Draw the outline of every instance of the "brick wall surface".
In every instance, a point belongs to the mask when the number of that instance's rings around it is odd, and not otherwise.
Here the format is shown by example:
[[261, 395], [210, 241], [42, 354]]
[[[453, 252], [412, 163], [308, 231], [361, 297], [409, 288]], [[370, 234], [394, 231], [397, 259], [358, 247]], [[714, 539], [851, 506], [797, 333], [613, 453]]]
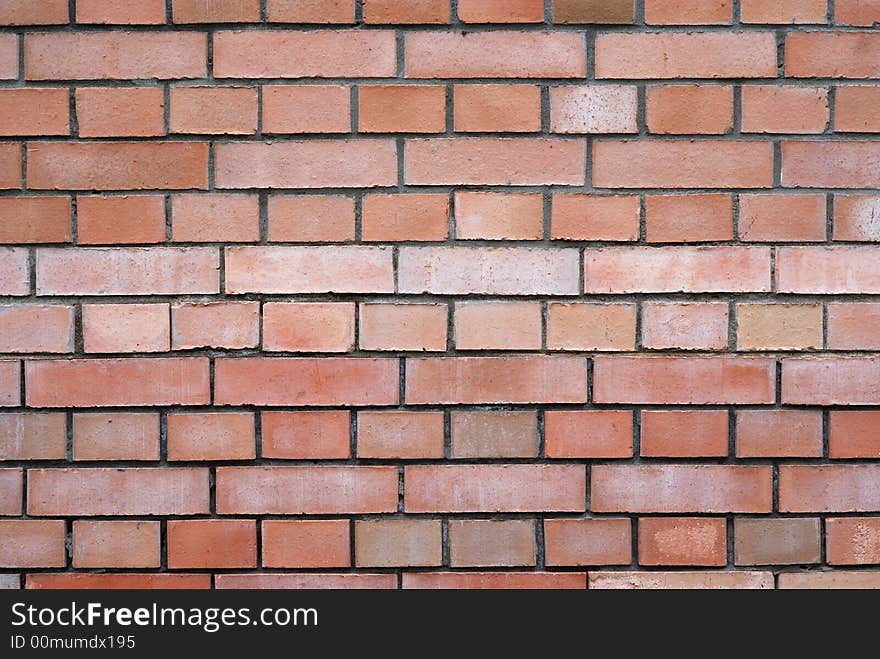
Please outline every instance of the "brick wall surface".
[[880, 483], [880, 4], [875, 0], [230, 0], [0, 0], [0, 584], [11, 587], [306, 588], [397, 588], [880, 587]]

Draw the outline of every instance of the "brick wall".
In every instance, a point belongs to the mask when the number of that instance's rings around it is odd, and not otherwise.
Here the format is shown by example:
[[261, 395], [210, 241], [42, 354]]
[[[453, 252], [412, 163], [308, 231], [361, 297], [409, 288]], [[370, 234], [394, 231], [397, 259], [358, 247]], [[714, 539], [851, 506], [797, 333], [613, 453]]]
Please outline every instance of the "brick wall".
[[880, 220], [880, 2], [863, 0], [430, 0], [0, 0], [0, 583], [12, 587], [834, 587], [879, 586], [880, 484]]

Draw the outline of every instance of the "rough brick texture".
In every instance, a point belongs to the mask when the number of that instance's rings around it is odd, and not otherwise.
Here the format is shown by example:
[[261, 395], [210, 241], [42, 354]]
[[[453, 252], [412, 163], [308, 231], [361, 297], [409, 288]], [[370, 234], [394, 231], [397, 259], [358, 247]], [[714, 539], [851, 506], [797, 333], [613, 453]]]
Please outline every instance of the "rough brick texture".
[[880, 57], [880, 1], [870, 0], [0, 0], [0, 586], [35, 588], [807, 588], [880, 586]]

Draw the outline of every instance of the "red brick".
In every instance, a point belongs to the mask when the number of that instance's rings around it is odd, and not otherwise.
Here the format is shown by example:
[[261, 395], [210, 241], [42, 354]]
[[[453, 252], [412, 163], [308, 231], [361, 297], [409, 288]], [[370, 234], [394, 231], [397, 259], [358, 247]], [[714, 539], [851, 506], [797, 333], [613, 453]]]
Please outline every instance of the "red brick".
[[811, 590], [826, 589], [844, 589], [849, 590], [864, 589], [875, 590], [880, 588], [880, 574], [875, 571], [851, 571], [836, 570], [832, 571], [819, 571], [780, 573], [779, 578], [779, 589], [807, 589]]
[[786, 24], [817, 23], [822, 24], [826, 23], [827, 4], [826, 0], [743, 0], [741, 7], [741, 22], [746, 23], [775, 23]]
[[[875, 133], [880, 132], [880, 91], [880, 86], [838, 86], [836, 89], [834, 129], [839, 132], [856, 132]], [[880, 23], [880, 2], [878, 8], [877, 22]]]
[[749, 85], [742, 88], [742, 132], [747, 133], [774, 133], [819, 134], [825, 131], [829, 123], [830, 115], [827, 88], [809, 88], [789, 86], [755, 86]]
[[784, 359], [782, 369], [782, 402], [786, 404], [803, 405], [880, 405], [880, 360], [872, 357], [825, 357], [806, 359]]
[[355, 514], [396, 512], [398, 496], [398, 467], [354, 467], [308, 466], [302, 467], [217, 467], [217, 512], [223, 514]]
[[635, 304], [551, 303], [548, 308], [547, 331], [547, 347], [551, 350], [580, 351], [630, 351], [635, 349], [637, 308]]
[[880, 305], [873, 303], [834, 303], [827, 305], [827, 330], [828, 338], [827, 347], [832, 350], [869, 350], [880, 349]]
[[540, 87], [533, 85], [484, 84], [480, 85], [456, 85], [454, 89], [454, 127], [457, 132], [536, 132], [541, 130], [541, 104]]
[[541, 194], [533, 193], [514, 194], [502, 192], [470, 192], [463, 191], [455, 193], [455, 224], [456, 240], [539, 240], [543, 238], [543, 198]]
[[66, 415], [62, 413], [0, 413], [0, 460], [37, 460], [64, 459], [66, 452]]
[[66, 558], [66, 539], [65, 522], [61, 520], [0, 520], [0, 566], [5, 568], [16, 567], [64, 567]]
[[25, 64], [25, 79], [32, 80], [168, 79], [205, 77], [207, 71], [206, 34], [195, 32], [139, 31], [135, 32], [102, 31], [91, 32], [59, 32], [27, 34], [24, 42]]
[[784, 465], [779, 468], [779, 512], [874, 512], [880, 507], [880, 480], [880, 467], [872, 464], [851, 464], [849, 465], [823, 465], [817, 466], [795, 465]]
[[553, 22], [558, 23], [572, 23], [629, 24], [635, 22], [635, 10], [633, 0], [553, 0]]
[[516, 572], [460, 572], [434, 572], [404, 573], [402, 584], [403, 589], [463, 589], [540, 590], [558, 590], [565, 589], [584, 590], [586, 586], [586, 574], [582, 573]]
[[826, 195], [814, 194], [783, 195], [779, 194], [744, 194], [739, 197], [740, 209], [739, 226], [739, 236], [741, 240], [753, 242], [824, 241], [827, 233], [826, 220]]
[[833, 518], [826, 521], [827, 562], [831, 565], [853, 565], [876, 564], [880, 563], [880, 518], [874, 517], [867, 518]]
[[38, 197], [0, 197], [0, 241], [11, 244], [42, 243], [71, 243], [71, 205], [70, 198], [65, 196], [40, 196]]
[[35, 3], [31, 0], [6, 0], [0, 8], [0, 25], [38, 25], [65, 24], [69, 22], [68, 1], [64, 0], [43, 0], [39, 3]]
[[735, 520], [734, 535], [735, 540], [734, 551], [736, 565], [782, 565], [820, 563], [820, 520], [816, 518], [783, 518], [777, 519], [739, 518]]
[[165, 134], [164, 115], [164, 94], [161, 87], [126, 88], [110, 88], [82, 87], [76, 89], [76, 110], [80, 137], [101, 137], [124, 136], [140, 137], [161, 136]]
[[705, 589], [774, 589], [774, 577], [772, 572], [727, 571], [661, 572], [616, 572], [590, 572], [589, 577], [589, 589], [659, 589], [663, 590], [678, 589], [690, 590]]
[[170, 132], [175, 133], [216, 134], [236, 134], [247, 135], [254, 134], [257, 128], [258, 102], [257, 89], [245, 87], [172, 87], [170, 91]]
[[872, 26], [880, 23], [880, 3], [876, 0], [835, 0], [834, 11], [834, 15], [835, 23], [839, 25]]
[[213, 568], [233, 568], [256, 567], [257, 561], [256, 536], [256, 522], [252, 520], [230, 520], [211, 519], [207, 520], [168, 520], [167, 525], [167, 553], [169, 569], [194, 568], [198, 569]]
[[[172, 9], [173, 22], [177, 24], [199, 23], [260, 22], [260, 0], [173, 0]], [[277, 5], [277, 0], [272, 1]]]
[[359, 317], [360, 322], [359, 333], [360, 348], [365, 350], [388, 351], [445, 351], [447, 344], [447, 322], [448, 310], [446, 304], [429, 304], [361, 303]]
[[782, 293], [851, 294], [857, 293], [866, 294], [880, 292], [880, 265], [876, 258], [875, 247], [854, 247], [836, 246], [834, 247], [785, 247], [777, 249], [777, 290]]
[[640, 448], [642, 457], [724, 457], [728, 455], [728, 438], [729, 416], [726, 410], [642, 410], [641, 415]]
[[8, 406], [15, 407], [21, 405], [21, 392], [20, 388], [21, 366], [19, 361], [5, 360], [0, 360], [0, 407]]
[[834, 410], [829, 413], [829, 457], [833, 459], [862, 458], [880, 458], [880, 411], [840, 411]]
[[73, 306], [27, 304], [29, 305], [0, 305], [0, 351], [7, 353], [71, 353], [74, 349], [73, 335], [74, 331], [74, 310]]
[[272, 242], [342, 242], [355, 240], [355, 205], [353, 199], [345, 196], [327, 195], [270, 195], [268, 206], [268, 239]]
[[389, 30], [287, 31], [263, 31], [219, 31], [214, 33], [214, 75], [223, 78], [291, 78], [394, 77], [396, 70], [396, 46], [394, 32]]
[[724, 350], [728, 344], [728, 305], [724, 303], [671, 303], [651, 302], [643, 304], [642, 331], [642, 342], [645, 348], [652, 349], [718, 350]]
[[449, 233], [449, 196], [445, 194], [368, 194], [362, 200], [362, 240], [366, 242], [430, 241], [445, 241]]
[[346, 411], [265, 411], [261, 413], [262, 423], [262, 456], [268, 458], [291, 459], [342, 459], [350, 457], [350, 413]]
[[437, 411], [362, 411], [357, 413], [357, 458], [378, 459], [441, 459], [444, 455], [444, 413]]
[[170, 313], [168, 304], [84, 304], [82, 308], [82, 320], [84, 343], [84, 351], [88, 353], [167, 352], [170, 347]]
[[185, 142], [72, 142], [68, 143], [29, 143], [28, 148], [27, 175], [29, 189], [119, 190], [207, 188], [208, 145], [204, 143]]
[[591, 471], [591, 508], [597, 512], [664, 513], [723, 513], [736, 512], [769, 513], [772, 509], [772, 468], [767, 466], [695, 465], [593, 465]]
[[208, 360], [204, 358], [167, 359], [163, 358], [132, 358], [128, 359], [93, 359], [28, 361], [24, 367], [27, 386], [27, 405], [33, 407], [90, 407], [113, 406], [190, 405], [208, 404], [210, 397], [210, 388], [208, 374]]
[[36, 136], [53, 135], [69, 135], [69, 95], [66, 88], [50, 88], [42, 89], [34, 88], [8, 89], [0, 90], [0, 136], [32, 135]]
[[363, 0], [364, 10], [364, 18], [366, 23], [395, 24], [440, 24], [449, 23], [450, 17], [450, 4], [448, 0], [409, 0], [405, 4], [395, 0]]
[[517, 301], [473, 301], [457, 303], [455, 309], [455, 342], [457, 350], [540, 350], [542, 341], [542, 306], [539, 302]]
[[105, 196], [89, 195], [79, 195], [77, 199], [77, 239], [79, 245], [114, 245], [130, 243], [160, 243], [165, 241], [165, 197], [158, 195]]
[[868, 31], [856, 32], [812, 31], [788, 33], [785, 44], [785, 73], [787, 77], [800, 78], [824, 77], [829, 78], [873, 78], [880, 77], [880, 34]]
[[647, 91], [647, 124], [649, 132], [659, 134], [727, 134], [733, 127], [733, 88], [729, 86], [707, 85], [665, 85], [663, 86], [648, 86]]
[[454, 568], [463, 567], [502, 567], [535, 566], [536, 559], [535, 520], [450, 520], [448, 524], [450, 555], [450, 566]]
[[0, 469], [0, 515], [18, 516], [22, 514], [23, 510], [23, 469]]
[[374, 86], [359, 86], [359, 102], [358, 131], [366, 133], [444, 133], [446, 121], [446, 111], [445, 107], [446, 89], [441, 85], [379, 85]]
[[613, 33], [598, 34], [596, 38], [595, 70], [597, 78], [661, 79], [688, 78], [760, 78], [777, 76], [776, 45], [773, 33], [769, 32]]
[[396, 145], [392, 141], [384, 139], [357, 140], [320, 140], [267, 143], [223, 143], [216, 146], [216, 170], [217, 186], [221, 188], [279, 188], [368, 187], [397, 185]]
[[716, 247], [676, 247], [661, 248], [641, 247], [586, 249], [585, 254], [585, 292], [599, 294], [684, 292], [695, 293], [734, 292], [769, 292], [771, 287], [770, 276], [770, 249], [720, 246]]
[[160, 468], [128, 468], [30, 469], [28, 475], [27, 513], [32, 516], [114, 516], [119, 515], [136, 516], [205, 514], [209, 512], [209, 469], [177, 469], [164, 467]]
[[355, 333], [355, 303], [351, 302], [328, 303], [316, 302], [284, 303], [267, 302], [263, 306], [263, 348], [267, 351], [314, 352], [348, 352], [354, 349]]
[[407, 359], [406, 404], [489, 404], [512, 403], [586, 403], [587, 365], [584, 359], [576, 357], [543, 356], [499, 357], [456, 357], [413, 359]]
[[582, 78], [586, 76], [586, 58], [582, 36], [574, 33], [493, 31], [464, 34], [457, 32], [412, 32], [407, 35], [405, 49], [406, 75], [412, 78]]
[[460, 0], [458, 7], [458, 16], [461, 21], [467, 23], [541, 23], [544, 19], [544, 2], [540, 0]]
[[815, 187], [870, 188], [880, 186], [880, 141], [814, 142], [782, 142], [782, 185], [786, 187]]
[[264, 133], [347, 133], [351, 131], [350, 107], [351, 92], [349, 88], [341, 85], [265, 85], [262, 89], [262, 106], [263, 118], [262, 125]]
[[324, 292], [347, 293], [355, 292], [370, 293], [392, 293], [394, 289], [394, 275], [392, 265], [392, 250], [386, 247], [347, 246], [343, 247], [226, 247], [226, 292], [236, 294], [252, 292], [263, 293], [317, 293]]
[[630, 519], [548, 519], [543, 522], [546, 553], [545, 561], [548, 566], [620, 565], [629, 565], [632, 559], [631, 523]]
[[393, 574], [345, 573], [322, 574], [318, 573], [284, 573], [280, 574], [262, 573], [251, 573], [249, 574], [217, 574], [215, 580], [217, 589], [305, 589], [309, 590], [324, 589], [397, 589], [397, 576]]
[[648, 566], [663, 565], [721, 566], [727, 565], [726, 528], [726, 520], [722, 518], [701, 518], [671, 517], [669, 518], [639, 518], [638, 523], [638, 560], [640, 565]]
[[130, 460], [157, 461], [160, 456], [160, 419], [158, 413], [146, 413], [93, 412], [73, 414], [73, 460]]
[[834, 195], [834, 240], [840, 240], [874, 242], [880, 241], [880, 224], [874, 219], [880, 215], [880, 196], [851, 194], [851, 195]]
[[313, 358], [256, 358], [220, 358], [215, 361], [214, 404], [219, 405], [239, 405], [248, 404], [266, 406], [278, 405], [353, 406], [398, 405], [398, 360], [391, 359]]
[[496, 465], [406, 466], [404, 476], [405, 509], [407, 513], [429, 512], [546, 512], [550, 511], [581, 512], [585, 510], [585, 471], [582, 465]]
[[73, 523], [72, 562], [74, 568], [160, 568], [160, 521], [96, 521], [78, 520]]
[[243, 302], [184, 303], [171, 306], [172, 328], [172, 350], [184, 350], [206, 347], [231, 349], [254, 348], [259, 344], [260, 302]]
[[584, 141], [578, 139], [468, 137], [407, 140], [405, 148], [405, 182], [410, 185], [504, 185], [511, 186], [534, 185], [583, 185], [585, 173]]
[[126, 3], [119, 3], [114, 0], [78, 0], [76, 4], [76, 23], [89, 24], [157, 25], [166, 23], [165, 6], [164, 0], [140, 0], [140, 2]]
[[804, 350], [821, 348], [823, 344], [823, 314], [821, 305], [797, 304], [771, 304], [749, 303], [736, 305], [737, 327], [737, 349], [755, 351], [780, 350]]
[[795, 457], [806, 457], [821, 458], [823, 453], [823, 425], [821, 412], [812, 410], [738, 410], [736, 418], [736, 457], [741, 458]]
[[27, 579], [27, 589], [87, 589], [110, 590], [116, 589], [127, 590], [135, 589], [144, 590], [150, 589], [165, 590], [179, 589], [184, 590], [211, 589], [211, 574], [171, 574], [151, 573], [139, 574], [113, 573], [109, 574], [93, 573], [45, 573], [43, 574], [28, 574]]
[[355, 13], [354, 0], [268, 0], [267, 14], [269, 22], [310, 23], [354, 23]]
[[600, 141], [593, 144], [593, 186], [603, 188], [770, 188], [773, 181], [773, 157], [770, 143], [754, 141], [679, 141], [656, 139], [637, 141]]
[[289, 568], [322, 568], [347, 567], [351, 566], [350, 551], [350, 529], [348, 520], [263, 520], [262, 525], [262, 564], [266, 567]]
[[668, 2], [668, 0], [646, 0], [644, 9], [646, 25], [729, 25], [732, 21], [732, 0], [679, 0], [675, 2]]
[[482, 410], [462, 411], [452, 410], [451, 415], [451, 457], [460, 459], [481, 458], [537, 458], [537, 419], [534, 411], [486, 411]]
[[359, 567], [386, 567], [405, 566], [424, 567], [441, 565], [441, 520], [417, 519], [389, 519], [372, 521], [360, 520], [354, 521], [355, 535], [355, 564]]
[[0, 35], [0, 79], [4, 79], [9, 80], [18, 78], [19, 70], [19, 40], [18, 35], [12, 34]]
[[545, 414], [545, 457], [550, 458], [629, 458], [633, 456], [633, 413], [627, 410], [583, 410], [573, 411], [547, 410]]
[[496, 248], [492, 247], [444, 247], [404, 247], [400, 249], [398, 272], [399, 293], [430, 293], [450, 295], [484, 294], [493, 295], [569, 295], [578, 294], [578, 249], [544, 249], [521, 247]]
[[639, 240], [640, 202], [637, 196], [588, 195], [580, 194], [559, 194], [553, 196], [551, 222], [551, 239], [591, 241], [618, 241], [627, 242]]
[[256, 456], [255, 447], [254, 414], [249, 412], [221, 413], [172, 413], [167, 416], [167, 456], [169, 461], [203, 460], [252, 460]]

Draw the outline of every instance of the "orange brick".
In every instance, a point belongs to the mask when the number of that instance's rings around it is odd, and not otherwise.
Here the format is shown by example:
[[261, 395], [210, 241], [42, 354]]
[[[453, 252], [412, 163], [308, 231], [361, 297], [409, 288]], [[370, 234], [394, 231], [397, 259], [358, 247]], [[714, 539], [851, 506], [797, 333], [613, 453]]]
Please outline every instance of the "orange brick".
[[348, 87], [337, 85], [265, 85], [263, 89], [263, 131], [267, 133], [347, 133], [351, 131], [350, 107], [351, 92]]
[[0, 242], [11, 244], [42, 243], [71, 243], [71, 205], [70, 198], [65, 196], [41, 196], [39, 197], [0, 197]]
[[355, 528], [355, 562], [358, 567], [430, 566], [439, 566], [441, 562], [441, 524], [440, 520], [418, 519], [389, 519], [385, 520], [368, 521], [356, 520], [354, 524]]
[[551, 235], [553, 239], [597, 241], [637, 241], [639, 236], [640, 210], [639, 198], [635, 196], [623, 196], [567, 194], [553, 196], [551, 223]]
[[451, 411], [451, 457], [463, 459], [476, 458], [533, 458], [537, 456], [537, 418], [533, 411], [455, 411]]
[[82, 320], [85, 352], [90, 353], [159, 352], [164, 352], [170, 350], [170, 312], [168, 304], [87, 304], [82, 307]]
[[449, 23], [450, 17], [450, 3], [446, 0], [410, 0], [404, 4], [397, 0], [363, 0], [365, 23], [392, 24], [440, 24]]
[[164, 0], [144, 0], [134, 3], [118, 3], [113, 0], [79, 0], [76, 4], [76, 22], [87, 24], [140, 24], [157, 25], [166, 23], [165, 6]]
[[341, 459], [350, 457], [350, 416], [348, 412], [338, 411], [312, 411], [284, 412], [266, 411], [261, 413], [262, 421], [262, 456], [268, 458], [291, 459]]
[[738, 410], [736, 420], [736, 456], [741, 458], [791, 457], [822, 457], [823, 450], [822, 412], [809, 410]]
[[70, 306], [28, 304], [30, 305], [0, 305], [0, 351], [10, 353], [44, 352], [49, 353], [73, 353], [74, 308]]
[[880, 305], [873, 303], [834, 303], [827, 305], [827, 348], [834, 350], [871, 350], [880, 349]]
[[729, 416], [726, 410], [642, 410], [641, 415], [640, 445], [642, 457], [723, 457], [728, 455], [728, 438]]
[[161, 136], [165, 134], [164, 115], [164, 91], [158, 87], [130, 88], [104, 88], [82, 87], [76, 89], [76, 106], [80, 137], [140, 136], [138, 137]]
[[642, 344], [649, 349], [724, 350], [728, 344], [728, 305], [724, 303], [660, 303], [650, 302], [643, 305], [642, 316]]
[[193, 590], [207, 590], [211, 588], [211, 575], [207, 574], [113, 573], [43, 573], [27, 575], [27, 589], [92, 589], [105, 590], [120, 589]]
[[170, 91], [170, 132], [175, 133], [216, 134], [239, 134], [246, 135], [255, 133], [257, 126], [257, 89], [242, 87], [172, 87]]
[[367, 242], [424, 241], [443, 241], [448, 237], [449, 227], [449, 196], [445, 194], [373, 194], [364, 196], [362, 214], [362, 239]]
[[633, 457], [633, 414], [629, 411], [589, 410], [570, 411], [548, 410], [545, 414], [545, 453], [548, 458], [620, 458]]
[[645, 24], [652, 25], [729, 25], [732, 21], [732, 13], [733, 4], [732, 0], [679, 0], [675, 2], [668, 2], [668, 0], [645, 0]]
[[77, 219], [78, 243], [84, 245], [113, 245], [129, 243], [159, 243], [165, 241], [165, 199], [161, 196], [153, 195], [111, 196], [81, 195], [77, 198]]
[[266, 567], [289, 568], [323, 568], [346, 567], [351, 566], [350, 549], [350, 532], [348, 520], [264, 520], [262, 524], [262, 564]]
[[550, 87], [550, 119], [552, 132], [577, 134], [582, 133], [636, 133], [638, 129], [637, 120], [637, 92], [635, 86], [607, 85], [579, 85], [579, 86]]
[[68, 2], [64, 0], [45, 0], [37, 5], [32, 0], [7, 0], [0, 8], [0, 25], [34, 25], [65, 24], [69, 22]]
[[0, 40], [0, 79], [11, 80], [18, 78], [19, 68], [19, 39], [17, 35], [13, 34], [4, 34]]
[[541, 23], [544, 19], [544, 2], [540, 0], [460, 0], [458, 7], [458, 16], [461, 21], [467, 23]]
[[234, 194], [182, 194], [172, 196], [172, 240], [176, 242], [256, 242], [260, 238], [258, 195]]
[[73, 522], [72, 565], [76, 568], [160, 568], [160, 521], [94, 521], [78, 520]]
[[833, 459], [860, 458], [875, 458], [880, 456], [880, 435], [877, 430], [880, 419], [880, 412], [874, 411], [840, 411], [834, 410], [829, 413], [829, 457]]
[[243, 302], [185, 303], [172, 305], [172, 350], [186, 350], [206, 347], [231, 349], [254, 348], [259, 344], [260, 302]]
[[647, 125], [650, 132], [658, 134], [725, 134], [733, 129], [733, 88], [729, 86], [707, 85], [666, 85], [664, 86], [649, 86], [647, 90]]
[[455, 85], [454, 90], [454, 129], [459, 132], [538, 132], [541, 128], [541, 104], [540, 87], [533, 85], [511, 85], [485, 84], [483, 85]]
[[455, 231], [457, 240], [540, 240], [543, 236], [543, 196], [535, 193], [513, 194], [501, 192], [455, 192]]
[[868, 31], [845, 32], [835, 31], [804, 31], [788, 33], [785, 44], [785, 72], [787, 77], [799, 78], [806, 77], [861, 78], [874, 78], [880, 76], [880, 33]]
[[790, 24], [811, 23], [826, 24], [827, 3], [823, 0], [742, 0], [741, 11], [741, 19], [743, 23], [768, 23]]
[[635, 22], [635, 9], [633, 0], [601, 0], [597, 1], [571, 0], [553, 0], [553, 23], [587, 23], [610, 24], [629, 24]]
[[822, 329], [822, 309], [820, 305], [797, 304], [737, 304], [737, 346], [739, 350], [803, 350], [821, 348], [823, 344]]
[[256, 522], [252, 520], [208, 519], [210, 520], [168, 520], [167, 525], [167, 549], [168, 565], [169, 569], [192, 568], [239, 568], [256, 566]]
[[360, 347], [365, 350], [390, 351], [445, 351], [447, 343], [447, 322], [448, 310], [446, 304], [426, 304], [362, 303], [360, 307]]
[[64, 459], [66, 452], [66, 416], [62, 413], [0, 413], [0, 460], [39, 460]]
[[7, 88], [0, 90], [0, 136], [37, 136], [70, 135], [68, 91], [64, 88], [54, 89], [22, 88], [18, 89]]
[[268, 207], [268, 239], [273, 242], [342, 242], [355, 240], [355, 201], [350, 197], [330, 195], [270, 195]]
[[178, 24], [195, 23], [205, 23], [258, 22], [260, 18], [260, 4], [258, 0], [173, 0], [172, 9], [173, 22]]
[[422, 411], [362, 411], [357, 414], [357, 454], [359, 458], [392, 459], [443, 459], [444, 449], [444, 416], [442, 412]]
[[880, 186], [880, 170], [876, 166], [880, 161], [880, 149], [877, 141], [816, 142], [782, 142], [782, 183], [784, 187], [810, 187], [871, 188]]
[[880, 491], [877, 486], [877, 464], [849, 464], [847, 465], [788, 465], [780, 467], [779, 478], [779, 512], [872, 512], [877, 509], [880, 498]]
[[159, 459], [160, 443], [160, 419], [158, 413], [142, 413], [92, 412], [73, 415], [73, 460], [137, 460], [150, 461]]
[[826, 223], [826, 202], [825, 195], [811, 194], [787, 195], [755, 194], [744, 194], [739, 197], [740, 202], [739, 235], [741, 240], [757, 242], [796, 241], [825, 241], [827, 232]]
[[880, 563], [880, 518], [874, 517], [866, 518], [831, 518], [826, 521], [827, 562], [831, 565], [857, 565], [876, 564]]
[[355, 302], [328, 303], [310, 302], [284, 303], [268, 302], [263, 305], [263, 348], [268, 351], [317, 352], [348, 352], [354, 348], [355, 334]]
[[872, 26], [880, 23], [880, 4], [875, 0], [836, 0], [834, 7], [834, 15], [835, 23], [839, 25]]
[[813, 88], [770, 86], [755, 86], [749, 85], [742, 88], [742, 130], [746, 133], [778, 133], [817, 134], [826, 131], [829, 120], [828, 90], [823, 88]]
[[631, 304], [551, 303], [548, 308], [547, 346], [550, 350], [597, 351], [626, 351], [635, 349], [636, 313], [636, 306]]
[[169, 461], [206, 460], [251, 460], [255, 458], [254, 414], [247, 412], [212, 413], [172, 413], [167, 416], [167, 449]]
[[632, 559], [632, 525], [630, 519], [609, 519], [548, 519], [544, 521], [544, 529], [546, 552], [545, 560], [548, 566], [629, 565]]
[[65, 522], [61, 520], [0, 520], [0, 566], [5, 568], [18, 567], [64, 567], [66, 556], [66, 541]]
[[438, 133], [444, 131], [446, 121], [445, 101], [446, 91], [444, 86], [434, 85], [379, 85], [375, 86], [359, 86], [359, 131], [366, 133], [392, 133], [396, 132], [417, 133]]
[[455, 307], [455, 342], [457, 350], [540, 350], [542, 339], [542, 311], [541, 304], [536, 302], [474, 302], [458, 302]]
[[[837, 132], [858, 132], [873, 133], [880, 132], [880, 86], [838, 86], [836, 90], [834, 127]], [[878, 3], [877, 23], [880, 23], [880, 3]]]
[[686, 194], [682, 195], [646, 195], [646, 238], [648, 242], [704, 242], [727, 241], [733, 239], [733, 207], [730, 195], [724, 194]]
[[505, 567], [532, 566], [536, 564], [535, 520], [450, 520], [448, 526], [451, 567]]
[[640, 565], [669, 565], [722, 566], [727, 564], [726, 547], [726, 521], [722, 518], [639, 518], [638, 523], [638, 559]]
[[355, 9], [353, 0], [268, 0], [267, 13], [269, 22], [308, 23], [354, 23]]

